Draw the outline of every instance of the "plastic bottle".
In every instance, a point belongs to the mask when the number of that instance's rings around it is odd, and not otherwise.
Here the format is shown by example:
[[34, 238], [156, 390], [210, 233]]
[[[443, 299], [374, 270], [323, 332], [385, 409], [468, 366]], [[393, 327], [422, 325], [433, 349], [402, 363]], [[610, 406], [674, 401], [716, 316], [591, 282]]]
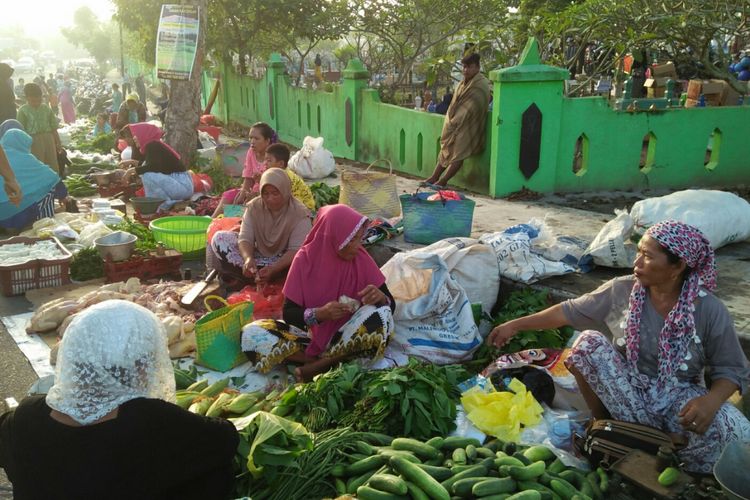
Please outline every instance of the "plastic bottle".
[[700, 94], [698, 102], [697, 107], [706, 107], [706, 101], [705, 96], [704, 94]]

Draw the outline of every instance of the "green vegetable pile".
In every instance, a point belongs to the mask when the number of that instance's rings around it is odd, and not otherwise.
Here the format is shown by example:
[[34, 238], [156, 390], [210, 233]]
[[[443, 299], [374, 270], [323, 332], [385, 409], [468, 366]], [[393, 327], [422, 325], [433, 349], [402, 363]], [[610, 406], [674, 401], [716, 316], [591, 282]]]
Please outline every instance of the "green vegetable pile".
[[390, 370], [365, 372], [356, 363], [342, 364], [337, 368], [319, 376], [312, 382], [291, 387], [281, 396], [279, 409], [277, 413], [304, 424], [311, 430], [316, 431], [335, 426], [347, 426], [357, 430], [379, 432], [401, 436], [425, 438], [435, 435], [445, 435], [455, 428], [456, 404], [460, 397], [458, 383], [468, 377], [468, 373], [459, 365], [440, 366], [421, 363], [412, 358], [407, 365]]
[[220, 194], [230, 189], [238, 187], [240, 179], [236, 179], [226, 174], [221, 162], [221, 158], [218, 154], [207, 169], [201, 169], [201, 172], [210, 176], [213, 182], [213, 187], [212, 191], [215, 193]]
[[[508, 342], [501, 348], [492, 347], [484, 343], [476, 350], [472, 364], [481, 370], [500, 355], [506, 353], [511, 353], [529, 349], [548, 348], [563, 349], [575, 330], [569, 326], [565, 326], [558, 329], [534, 330], [520, 331]], [[514, 292], [508, 297], [506, 302], [492, 321], [493, 327], [511, 320], [541, 311], [549, 307], [548, 292], [544, 290], [536, 291], [530, 288]]]
[[126, 217], [122, 222], [112, 227], [113, 231], [123, 231], [135, 235], [138, 239], [135, 245], [135, 251], [141, 253], [146, 253], [157, 248], [157, 243], [150, 229], [146, 226], [130, 219]]
[[84, 281], [104, 277], [104, 263], [99, 252], [96, 248], [86, 248], [80, 250], [74, 255], [70, 265], [70, 274], [72, 279], [78, 281]]
[[316, 206], [316, 210], [320, 209], [322, 206], [339, 203], [340, 186], [330, 186], [323, 182], [316, 182], [310, 185], [310, 188], [314, 198]]
[[87, 153], [95, 153], [106, 154], [110, 152], [114, 145], [116, 136], [114, 132], [112, 133], [100, 135], [90, 140], [85, 137], [85, 134], [82, 136], [75, 134], [71, 137], [71, 148]]
[[97, 189], [82, 175], [77, 174], [73, 174], [66, 177], [63, 182], [71, 196], [76, 196], [81, 197], [93, 195], [97, 193]]

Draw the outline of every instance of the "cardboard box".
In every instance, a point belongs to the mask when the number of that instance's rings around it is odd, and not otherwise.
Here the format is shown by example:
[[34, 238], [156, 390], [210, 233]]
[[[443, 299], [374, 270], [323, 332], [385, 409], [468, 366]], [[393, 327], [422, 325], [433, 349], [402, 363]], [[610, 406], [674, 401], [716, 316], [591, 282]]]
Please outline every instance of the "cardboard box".
[[648, 88], [647, 89], [647, 97], [650, 98], [661, 98], [665, 97], [666, 87], [650, 87]]
[[650, 78], [645, 81], [644, 86], [648, 88], [665, 87], [667, 86], [667, 82], [672, 78], [660, 77], [658, 78]]
[[657, 65], [653, 65], [651, 69], [651, 76], [655, 78], [662, 77], [677, 79], [677, 74], [676, 69], [673, 62], [668, 62], [666, 63]]
[[698, 100], [702, 93], [707, 99], [711, 95], [722, 95], [728, 86], [728, 83], [722, 80], [690, 80], [688, 85], [687, 96], [688, 98]]
[[735, 90], [732, 86], [728, 84], [726, 90], [723, 95], [722, 100], [720, 105], [725, 106], [737, 106], [739, 101], [740, 93]]
[[690, 108], [697, 107], [698, 103], [699, 102], [695, 99], [687, 98], [685, 102], [685, 108]]

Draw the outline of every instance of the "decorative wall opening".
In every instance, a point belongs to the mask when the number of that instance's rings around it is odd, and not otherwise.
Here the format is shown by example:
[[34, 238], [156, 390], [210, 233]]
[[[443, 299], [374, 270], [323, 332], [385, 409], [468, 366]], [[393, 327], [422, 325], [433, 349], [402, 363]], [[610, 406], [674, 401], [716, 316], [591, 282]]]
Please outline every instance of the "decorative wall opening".
[[720, 155], [722, 139], [722, 133], [720, 129], [716, 128], [709, 137], [704, 162], [704, 167], [709, 171], [713, 171], [718, 166], [720, 159]]
[[319, 104], [317, 107], [317, 132], [319, 136], [321, 133], [321, 109]]
[[643, 138], [640, 158], [639, 167], [641, 173], [648, 174], [654, 166], [657, 143], [657, 139], [653, 132], [648, 132]]
[[301, 129], [302, 123], [301, 103], [301, 102], [299, 99], [297, 102], [297, 119], [298, 127], [300, 127]]
[[399, 148], [399, 161], [402, 167], [405, 163], [405, 151], [406, 147], [405, 142], [405, 130], [401, 129], [400, 133]]
[[423, 169], [423, 136], [421, 132], [417, 135], [417, 162], [416, 166], [418, 171], [421, 172]]
[[575, 145], [572, 166], [572, 170], [574, 174], [580, 177], [584, 176], [587, 173], [589, 161], [589, 140], [585, 133], [582, 133], [578, 138]]

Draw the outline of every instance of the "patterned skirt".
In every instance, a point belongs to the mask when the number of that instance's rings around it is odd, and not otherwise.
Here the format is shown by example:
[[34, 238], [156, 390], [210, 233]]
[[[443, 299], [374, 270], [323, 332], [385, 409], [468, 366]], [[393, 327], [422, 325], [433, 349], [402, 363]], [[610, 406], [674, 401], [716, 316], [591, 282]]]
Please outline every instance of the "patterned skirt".
[[[320, 355], [324, 357], [351, 356], [375, 360], [382, 357], [388, 340], [393, 330], [393, 319], [390, 307], [363, 306], [351, 318], [332, 338], [326, 350]], [[266, 373], [291, 355], [304, 350], [310, 343], [310, 332], [278, 320], [267, 319], [253, 321], [242, 329], [242, 349], [259, 373]]]
[[633, 375], [627, 367], [625, 359], [603, 335], [594, 331], [585, 331], [577, 340], [568, 359], [580, 372], [614, 419], [648, 425], [670, 433], [687, 434], [689, 444], [677, 454], [685, 464], [685, 469], [691, 472], [710, 473], [724, 447], [732, 441], [750, 442], [750, 423], [738, 409], [728, 403], [724, 403], [716, 414], [713, 422], [703, 435], [686, 431], [679, 422], [679, 412], [688, 401], [708, 393], [706, 388], [694, 383], [682, 382], [672, 388], [666, 393], [656, 390], [656, 381], [643, 374]]

